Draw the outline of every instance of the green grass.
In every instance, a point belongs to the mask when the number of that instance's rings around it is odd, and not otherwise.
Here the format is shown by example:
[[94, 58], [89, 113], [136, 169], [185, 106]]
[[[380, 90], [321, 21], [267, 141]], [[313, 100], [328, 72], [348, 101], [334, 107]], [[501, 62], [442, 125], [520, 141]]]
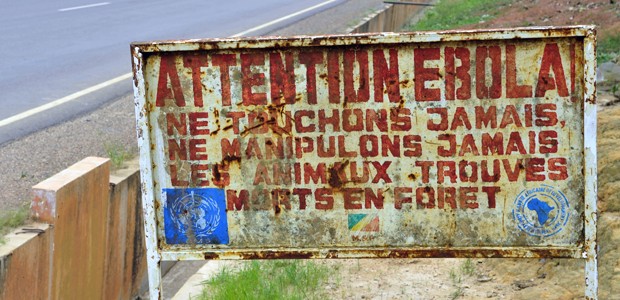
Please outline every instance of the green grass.
[[112, 169], [121, 169], [126, 161], [132, 158], [133, 154], [122, 145], [119, 143], [106, 143], [104, 146], [107, 157], [110, 159], [112, 165]]
[[4, 236], [8, 233], [13, 229], [24, 224], [29, 216], [29, 205], [24, 205], [19, 208], [14, 210], [7, 211], [0, 214], [0, 244], [5, 244]]
[[428, 9], [423, 17], [409, 28], [411, 30], [444, 30], [457, 28], [465, 25], [474, 24], [493, 18], [496, 12], [496, 7], [501, 4], [509, 2], [506, 0], [441, 0], [433, 7]]
[[459, 286], [459, 287], [454, 290], [450, 295], [450, 299], [453, 300], [457, 299], [461, 296], [463, 295], [463, 288]]
[[449, 274], [450, 280], [451, 281], [454, 288], [454, 289], [450, 295], [450, 300], [454, 300], [458, 298], [463, 295], [463, 288], [461, 285], [462, 279], [462, 275], [454, 269], [451, 269]]
[[469, 258], [467, 258], [463, 263], [461, 266], [461, 274], [468, 276], [470, 276], [474, 274], [475, 272], [475, 267], [471, 259]]
[[620, 33], [616, 33], [615, 35], [608, 36], [599, 40], [598, 45], [598, 62], [603, 63], [608, 61], [617, 60], [620, 56]]
[[322, 299], [321, 285], [328, 280], [332, 272], [328, 267], [310, 261], [296, 260], [276, 260], [274, 261], [254, 261], [246, 263], [242, 269], [238, 271], [228, 269], [224, 269], [212, 279], [205, 282], [203, 292], [197, 299], [203, 300], [214, 299], [263, 299], [267, 300], [278, 299]]
[[453, 268], [450, 270], [449, 277], [452, 284], [454, 288], [453, 292], [450, 294], [450, 299], [454, 300], [464, 295], [464, 289], [461, 284], [464, 278], [470, 277], [476, 273], [476, 269], [475, 266], [470, 258], [468, 258], [461, 264], [459, 268]]

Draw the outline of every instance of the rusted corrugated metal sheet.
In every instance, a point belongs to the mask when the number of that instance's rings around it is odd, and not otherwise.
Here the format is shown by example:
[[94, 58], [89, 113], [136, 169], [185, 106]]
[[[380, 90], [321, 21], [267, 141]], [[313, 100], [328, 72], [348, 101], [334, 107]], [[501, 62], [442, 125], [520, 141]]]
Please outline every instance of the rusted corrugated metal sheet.
[[584, 224], [595, 221], [595, 200], [595, 133], [593, 28], [586, 27], [313, 37], [207, 40], [133, 44], [138, 124], [145, 195], [154, 201], [146, 201], [147, 232], [164, 259], [320, 257], [581, 257], [596, 242]]

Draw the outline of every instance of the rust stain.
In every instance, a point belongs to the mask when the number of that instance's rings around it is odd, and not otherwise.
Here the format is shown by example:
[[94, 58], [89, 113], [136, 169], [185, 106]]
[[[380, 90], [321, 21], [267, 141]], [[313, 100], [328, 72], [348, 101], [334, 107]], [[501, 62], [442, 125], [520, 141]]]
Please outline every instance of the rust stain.
[[341, 176], [344, 169], [346, 167], [350, 164], [348, 160], [341, 163], [336, 163], [332, 165], [329, 169], [329, 177], [328, 181], [330, 186], [336, 188], [340, 188], [346, 183], [347, 183]]

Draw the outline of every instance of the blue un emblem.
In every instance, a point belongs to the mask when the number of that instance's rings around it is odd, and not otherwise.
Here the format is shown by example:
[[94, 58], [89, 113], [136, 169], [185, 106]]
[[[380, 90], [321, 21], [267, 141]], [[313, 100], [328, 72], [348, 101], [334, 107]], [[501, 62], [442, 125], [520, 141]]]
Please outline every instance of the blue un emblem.
[[166, 205], [164, 209], [164, 229], [167, 244], [228, 244], [229, 240], [227, 223], [225, 194], [223, 189], [211, 188], [188, 188], [186, 189], [163, 189], [166, 201]]

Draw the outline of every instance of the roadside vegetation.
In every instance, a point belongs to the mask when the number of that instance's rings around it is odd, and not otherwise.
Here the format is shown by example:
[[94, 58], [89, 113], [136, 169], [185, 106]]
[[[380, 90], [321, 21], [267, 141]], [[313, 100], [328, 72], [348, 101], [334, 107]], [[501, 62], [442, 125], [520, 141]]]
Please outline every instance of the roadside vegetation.
[[466, 278], [470, 277], [475, 274], [475, 267], [471, 259], [467, 258], [459, 267], [451, 268], [449, 276], [454, 289], [450, 296], [450, 299], [453, 300], [457, 299], [462, 296], [463, 296], [464, 292], [464, 288], [461, 282]]
[[241, 270], [224, 269], [210, 280], [204, 282], [204, 288], [202, 294], [196, 298], [200, 300], [223, 299], [263, 299], [267, 300], [278, 299], [321, 299], [323, 295], [321, 287], [333, 273], [328, 267], [311, 261], [299, 260], [274, 260], [272, 261], [253, 261], [245, 263]]
[[428, 9], [423, 17], [416, 23], [410, 26], [410, 30], [442, 30], [455, 29], [467, 25], [480, 23], [492, 18], [497, 14], [497, 6], [511, 2], [507, 0], [445, 0], [437, 2], [435, 6]]
[[602, 63], [610, 61], [619, 62], [620, 54], [620, 32], [615, 34], [611, 35], [601, 38], [598, 44], [598, 62]]
[[0, 213], [0, 246], [6, 242], [4, 236], [8, 233], [13, 229], [22, 225], [26, 222], [29, 216], [29, 205], [22, 205], [20, 208]]
[[[413, 24], [409, 27], [409, 31], [432, 30], [447, 30], [473, 26], [477, 28], [485, 28], [484, 23], [493, 19], [497, 16], [502, 13], [501, 8], [514, 2], [519, 1], [503, 0], [439, 0], [434, 7], [427, 9], [424, 15], [417, 23]], [[620, 58], [620, 34], [616, 32], [609, 33], [599, 31], [597, 54], [599, 64], [604, 62], [613, 61], [617, 63]], [[520, 26], [543, 26], [552, 25], [543, 21], [537, 22], [524, 20]], [[583, 24], [588, 24], [598, 20], [591, 20]]]
[[122, 169], [127, 160], [133, 158], [134, 154], [123, 145], [117, 142], [110, 142], [103, 145], [107, 156], [110, 159], [113, 171], [114, 170]]

